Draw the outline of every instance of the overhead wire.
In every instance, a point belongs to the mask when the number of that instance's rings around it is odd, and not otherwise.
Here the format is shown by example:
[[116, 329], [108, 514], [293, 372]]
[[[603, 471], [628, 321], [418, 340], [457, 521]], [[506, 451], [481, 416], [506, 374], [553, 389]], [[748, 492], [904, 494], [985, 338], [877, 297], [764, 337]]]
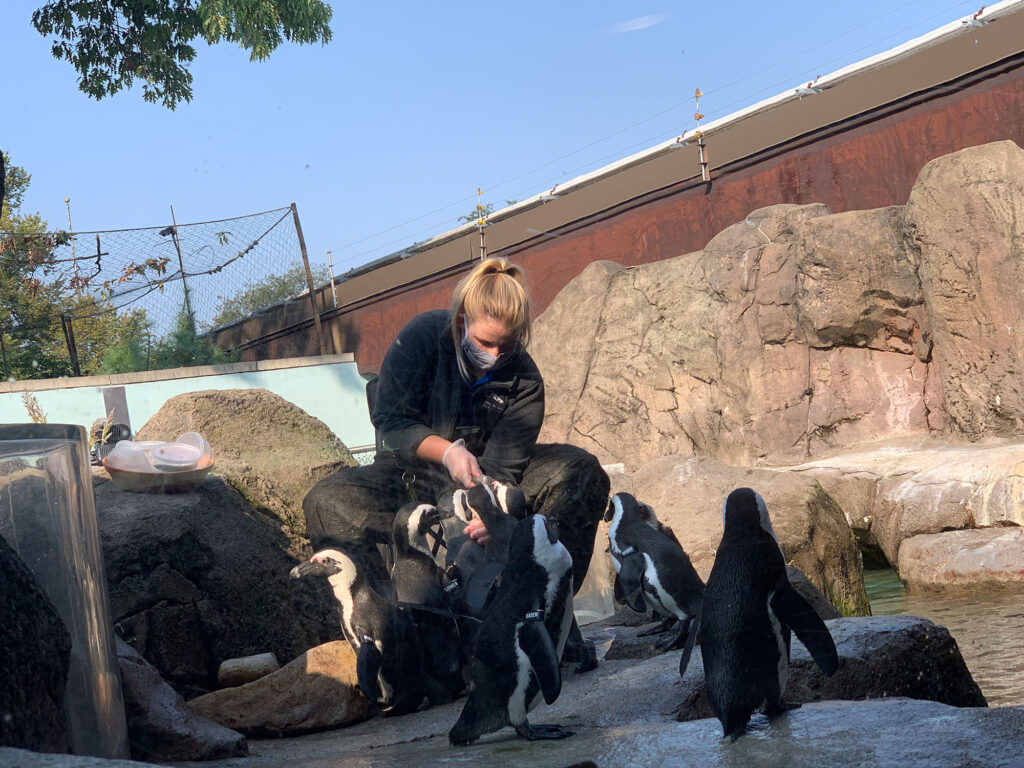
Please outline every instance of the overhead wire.
[[[686, 107], [690, 103], [688, 99], [671, 106], [533, 168], [485, 188], [485, 192], [492, 194], [514, 182], [529, 177], [542, 170], [670, 113]], [[634, 142], [625, 148], [620, 148], [512, 194], [513, 198], [536, 193], [537, 188], [546, 189], [586, 171], [593, 170], [600, 165], [665, 140], [669, 130], [645, 140]], [[766, 71], [794, 61], [922, 1], [911, 0], [798, 53], [759, 69], [733, 81], [705, 91], [703, 95], [721, 93]], [[962, 7], [974, 8], [978, 0], [961, 0], [898, 31], [892, 32], [867, 44], [820, 63], [816, 70], [824, 69], [896, 37], [902, 36], [925, 23], [946, 15]], [[402, 246], [424, 234], [437, 233], [444, 223], [436, 223], [401, 237], [341, 258], [337, 266], [349, 264], [361, 259], [364, 264], [372, 255], [384, 250]], [[343, 245], [331, 251], [338, 252], [408, 226], [414, 223], [472, 201], [474, 196], [469, 195], [459, 200]], [[766, 91], [774, 92], [808, 75], [790, 76], [708, 111], [710, 117], [723, 116], [735, 107], [749, 104]]]

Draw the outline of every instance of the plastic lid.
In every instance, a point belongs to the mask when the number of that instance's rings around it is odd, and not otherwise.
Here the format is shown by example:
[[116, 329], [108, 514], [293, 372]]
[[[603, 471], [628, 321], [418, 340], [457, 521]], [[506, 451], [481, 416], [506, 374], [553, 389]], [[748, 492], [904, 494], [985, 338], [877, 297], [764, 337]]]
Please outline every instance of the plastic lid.
[[195, 467], [202, 455], [199, 449], [191, 445], [176, 443], [169, 443], [153, 448], [150, 453], [155, 467], [162, 469], [185, 469]]
[[107, 463], [117, 469], [139, 472], [153, 472], [154, 468], [146, 454], [137, 443], [130, 441], [120, 441], [114, 444], [113, 448], [107, 457]]

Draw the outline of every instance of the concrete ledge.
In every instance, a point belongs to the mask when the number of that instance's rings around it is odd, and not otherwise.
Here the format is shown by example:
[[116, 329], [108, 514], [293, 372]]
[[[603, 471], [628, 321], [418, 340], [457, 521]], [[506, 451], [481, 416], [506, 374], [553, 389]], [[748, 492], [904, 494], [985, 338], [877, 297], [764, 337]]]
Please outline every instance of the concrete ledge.
[[210, 365], [97, 376], [65, 377], [53, 379], [7, 381], [0, 382], [0, 394], [7, 393], [31, 392], [86, 387], [101, 387], [239, 373], [244, 373], [354, 362], [354, 355], [349, 353], [327, 355]]

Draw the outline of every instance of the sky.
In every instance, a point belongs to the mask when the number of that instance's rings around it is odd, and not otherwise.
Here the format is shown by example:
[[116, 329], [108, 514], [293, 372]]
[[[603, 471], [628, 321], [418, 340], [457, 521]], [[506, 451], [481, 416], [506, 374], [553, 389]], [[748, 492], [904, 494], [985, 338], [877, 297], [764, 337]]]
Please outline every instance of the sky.
[[478, 186], [485, 204], [524, 199], [694, 128], [694, 88], [701, 88], [705, 124], [978, 11], [980, 0], [890, 0], [699, 3], [691, 2], [521, 2], [513, 3], [333, 2], [333, 40], [325, 46], [283, 45], [265, 62], [251, 63], [246, 52], [231, 44], [201, 45], [192, 66], [194, 98], [174, 111], [143, 101], [139, 87], [96, 102], [77, 90], [74, 68], [50, 55], [50, 43], [33, 29], [29, 17], [44, 0], [0, 1], [0, 147], [33, 176], [23, 210], [38, 212], [56, 229], [67, 229], [67, 196], [75, 232], [168, 225], [172, 204], [179, 223], [228, 218], [296, 203], [312, 263], [325, 264], [330, 249], [335, 275], [456, 227], [476, 204]]

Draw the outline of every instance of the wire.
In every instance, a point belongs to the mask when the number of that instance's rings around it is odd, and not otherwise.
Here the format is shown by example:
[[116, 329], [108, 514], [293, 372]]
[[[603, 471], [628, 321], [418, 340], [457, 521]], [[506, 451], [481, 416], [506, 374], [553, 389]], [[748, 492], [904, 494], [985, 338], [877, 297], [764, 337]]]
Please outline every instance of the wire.
[[[736, 80], [704, 92], [705, 96], [721, 93], [764, 72], [794, 61], [810, 53], [826, 47], [851, 34], [866, 28], [902, 10], [918, 4], [922, 0], [910, 0], [805, 50], [769, 65]], [[668, 107], [648, 117], [638, 121], [524, 172], [486, 188], [486, 193], [493, 193], [514, 182], [528, 177], [559, 162], [688, 105], [688, 100]], [[517, 198], [535, 192], [537, 188], [545, 189], [581, 171], [592, 169], [597, 165], [662, 141], [673, 131], [666, 130], [649, 139], [631, 144], [628, 148], [615, 150], [528, 188], [510, 195]], [[944, 16], [963, 6], [974, 6], [978, 0], [960, 1], [918, 21], [912, 25], [891, 33], [868, 44], [821, 63], [815, 69], [820, 70], [860, 52], [873, 48], [894, 37], [901, 36], [925, 22]], [[455, 202], [345, 244], [332, 252], [339, 253], [345, 249], [371, 240], [472, 200], [472, 195]], [[406, 245], [419, 235], [438, 232], [438, 224], [340, 259], [338, 266], [345, 265], [392, 247]], [[749, 103], [767, 90], [777, 91], [803, 76], [793, 76], [764, 87], [755, 92], [738, 98], [709, 112], [709, 116], [717, 116], [734, 107]]]

